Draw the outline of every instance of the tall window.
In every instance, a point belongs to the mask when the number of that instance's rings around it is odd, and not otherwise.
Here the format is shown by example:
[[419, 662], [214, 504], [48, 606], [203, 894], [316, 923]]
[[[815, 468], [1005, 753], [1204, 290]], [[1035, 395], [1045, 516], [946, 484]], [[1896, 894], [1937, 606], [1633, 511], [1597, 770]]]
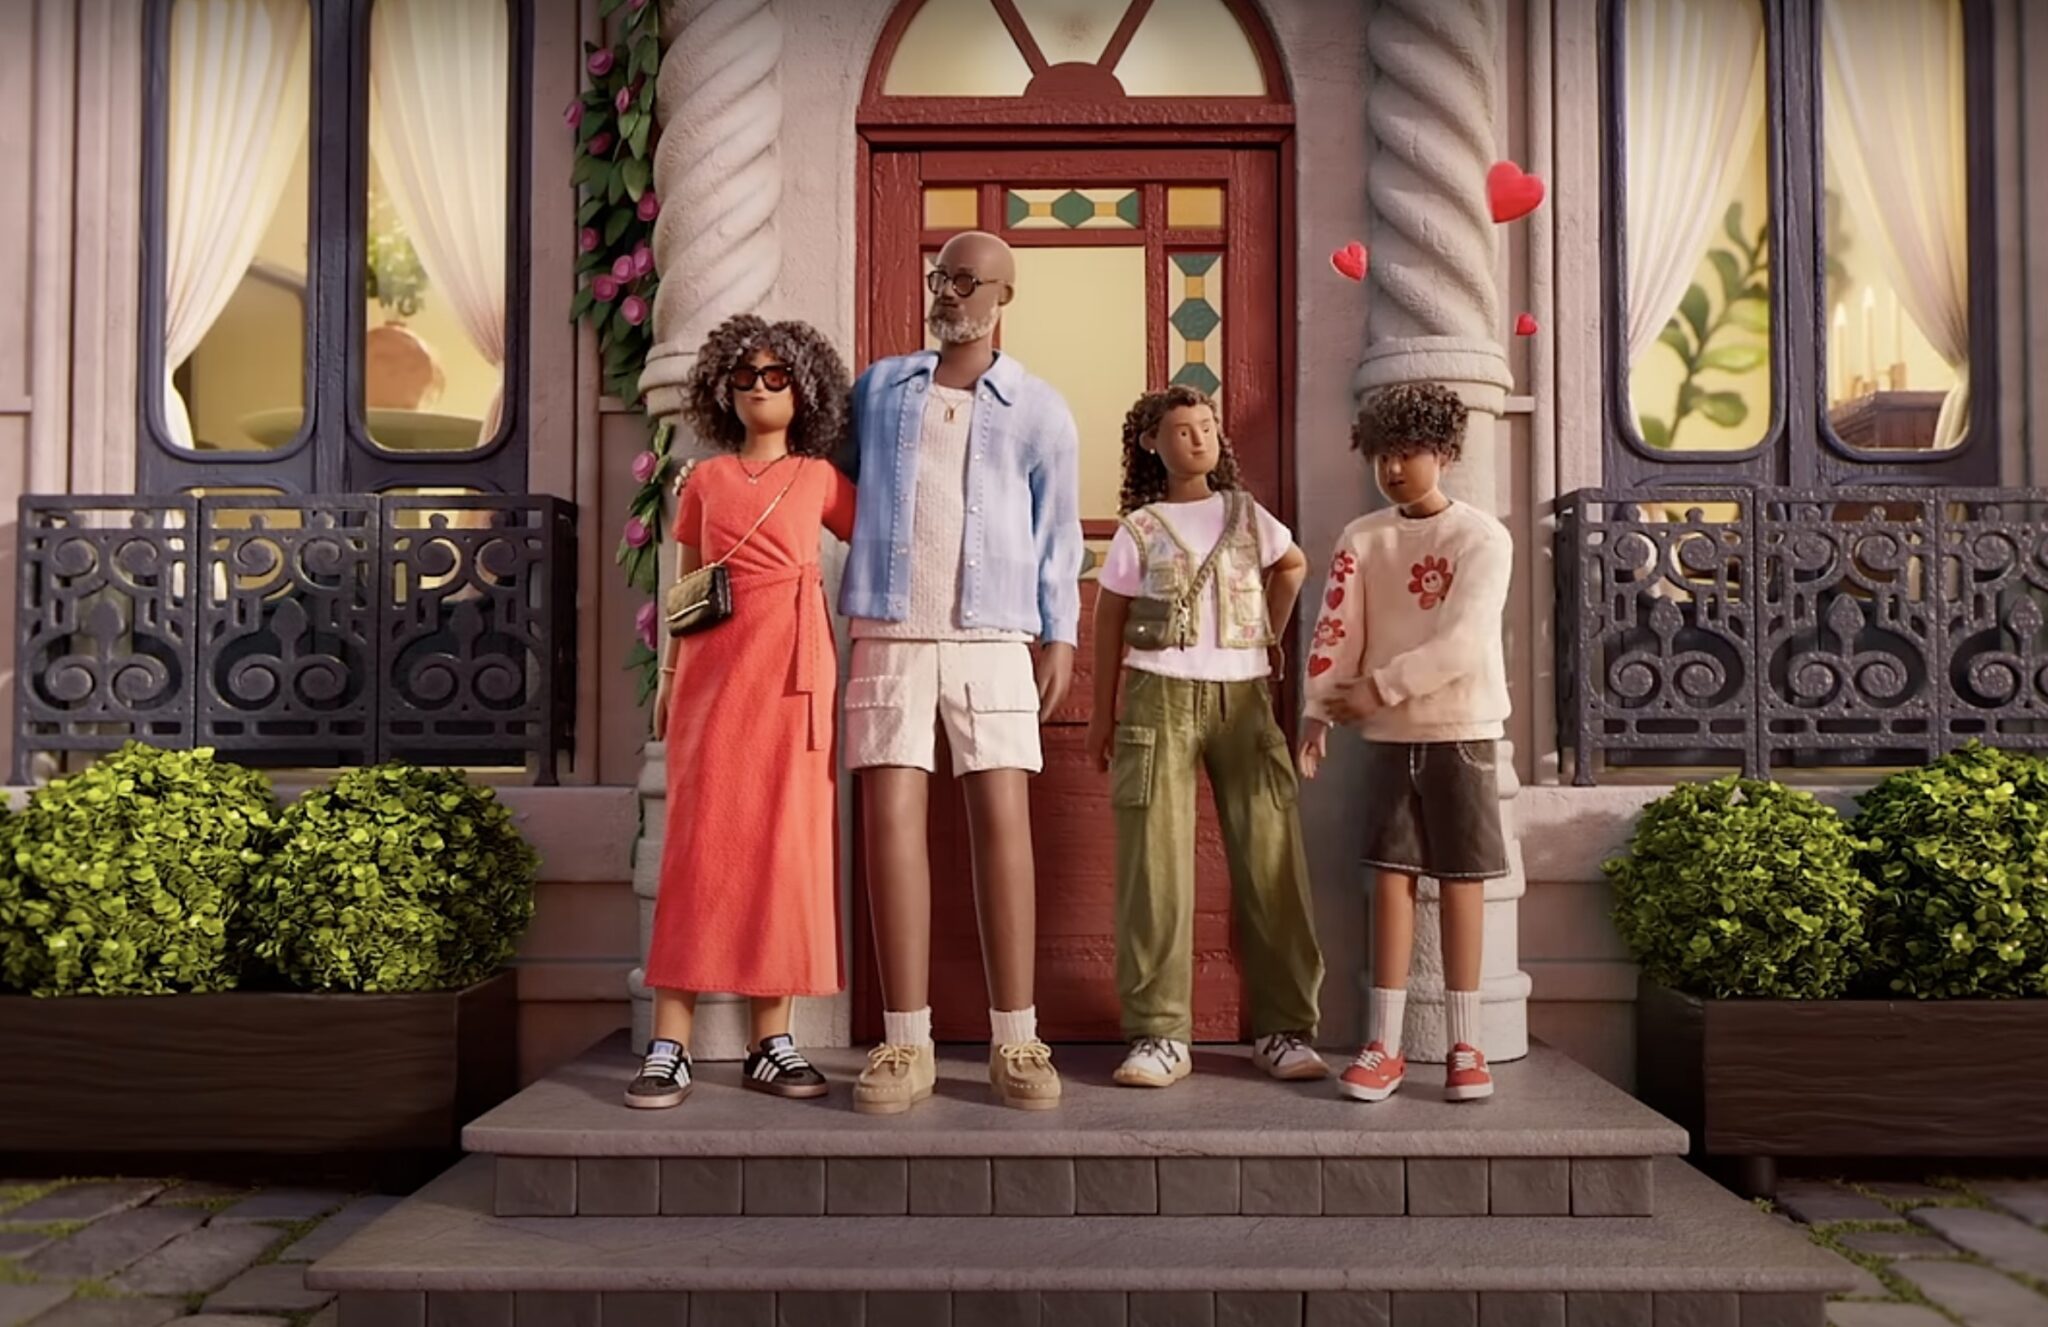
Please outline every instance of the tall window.
[[148, 492], [246, 490], [300, 493], [525, 491], [526, 451], [522, 412], [524, 275], [518, 261], [525, 229], [527, 0], [150, 0], [140, 456], [141, 484]]
[[1608, 452], [1610, 484], [1734, 482], [1803, 486], [1856, 481], [1995, 483], [1997, 459], [1984, 353], [1995, 328], [1987, 246], [1991, 233], [1988, 135], [1990, 14], [1985, 0], [1608, 0], [1610, 168], [1608, 282], [1611, 403]]

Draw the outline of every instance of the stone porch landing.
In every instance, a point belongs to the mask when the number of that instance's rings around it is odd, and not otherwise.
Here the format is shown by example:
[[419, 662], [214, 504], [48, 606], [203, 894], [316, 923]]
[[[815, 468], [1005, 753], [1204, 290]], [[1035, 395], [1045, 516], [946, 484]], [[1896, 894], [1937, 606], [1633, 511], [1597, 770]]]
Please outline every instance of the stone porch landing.
[[636, 1059], [616, 1036], [470, 1125], [464, 1143], [475, 1154], [315, 1266], [307, 1284], [341, 1293], [342, 1327], [667, 1327], [1010, 1327], [1820, 1327], [1827, 1294], [1851, 1288], [1846, 1263], [1683, 1165], [1684, 1131], [1545, 1046], [1498, 1070], [1495, 1099], [1458, 1106], [1440, 1101], [1441, 1067], [1414, 1068], [1404, 1093], [1372, 1107], [1339, 1099], [1330, 1083], [1278, 1084], [1256, 1071], [1245, 1048], [1200, 1048], [1192, 1078], [1164, 1092], [1117, 1088], [1110, 1077], [1121, 1047], [1058, 1048], [1067, 1099], [1057, 1112], [1010, 1111], [989, 1098], [984, 1047], [943, 1047], [937, 1095], [902, 1117], [862, 1117], [849, 1104], [859, 1051], [819, 1052], [834, 1089], [824, 1101], [786, 1101], [741, 1089], [737, 1064], [706, 1064], [690, 1101], [673, 1111], [628, 1111], [619, 1099]]

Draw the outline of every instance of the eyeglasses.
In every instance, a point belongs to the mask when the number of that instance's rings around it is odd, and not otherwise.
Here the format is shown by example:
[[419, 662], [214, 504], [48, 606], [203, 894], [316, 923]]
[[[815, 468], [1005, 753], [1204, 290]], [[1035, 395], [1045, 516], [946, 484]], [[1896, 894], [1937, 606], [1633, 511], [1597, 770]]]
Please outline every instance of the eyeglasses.
[[770, 392], [779, 392], [789, 389], [793, 380], [793, 371], [789, 366], [777, 363], [762, 366], [740, 365], [731, 370], [728, 379], [730, 386], [737, 391], [750, 391], [758, 382]]
[[948, 273], [939, 269], [928, 271], [925, 283], [930, 293], [936, 296], [949, 285], [955, 295], [962, 299], [970, 298], [981, 286], [1002, 283], [994, 279], [982, 279], [968, 272]]

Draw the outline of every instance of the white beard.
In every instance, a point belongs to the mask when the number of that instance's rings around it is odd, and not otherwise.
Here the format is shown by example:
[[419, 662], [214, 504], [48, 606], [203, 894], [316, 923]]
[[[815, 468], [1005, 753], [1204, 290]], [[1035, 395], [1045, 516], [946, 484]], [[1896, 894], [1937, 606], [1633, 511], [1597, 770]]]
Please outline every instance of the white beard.
[[958, 316], [946, 317], [934, 310], [928, 314], [927, 323], [928, 328], [941, 345], [957, 345], [970, 343], [985, 338], [993, 332], [1000, 318], [1000, 309], [992, 309], [984, 318], [976, 320]]

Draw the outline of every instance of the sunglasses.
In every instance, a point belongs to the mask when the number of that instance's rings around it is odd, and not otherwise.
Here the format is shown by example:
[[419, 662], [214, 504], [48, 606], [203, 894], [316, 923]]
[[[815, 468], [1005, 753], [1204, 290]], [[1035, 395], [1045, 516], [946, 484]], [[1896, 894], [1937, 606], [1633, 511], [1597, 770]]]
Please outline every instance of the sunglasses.
[[770, 392], [779, 392], [789, 389], [793, 380], [793, 370], [787, 365], [776, 363], [757, 367], [749, 365], [740, 365], [731, 370], [728, 379], [729, 384], [735, 391], [750, 391], [758, 382]]
[[956, 296], [963, 299], [971, 297], [981, 286], [1002, 283], [993, 279], [982, 279], [968, 272], [950, 273], [935, 269], [928, 272], [925, 283], [930, 293], [936, 296], [949, 285]]

